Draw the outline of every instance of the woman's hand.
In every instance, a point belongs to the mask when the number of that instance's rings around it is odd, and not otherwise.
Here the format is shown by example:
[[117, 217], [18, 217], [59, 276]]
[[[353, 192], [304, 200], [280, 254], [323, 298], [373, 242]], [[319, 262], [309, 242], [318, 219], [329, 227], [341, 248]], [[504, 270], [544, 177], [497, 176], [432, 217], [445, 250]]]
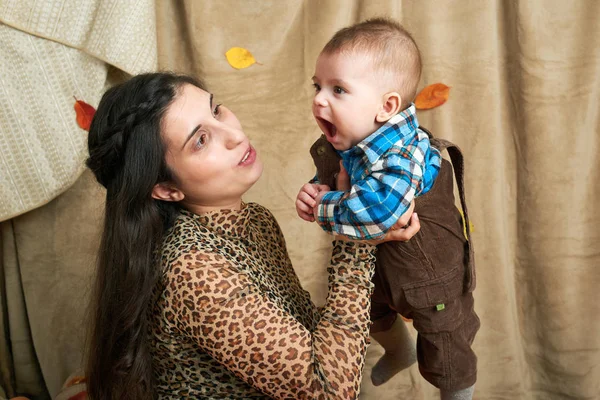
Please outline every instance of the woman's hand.
[[371, 240], [366, 242], [376, 245], [384, 242], [391, 241], [407, 241], [411, 239], [420, 229], [420, 224], [417, 213], [412, 213], [412, 209], [411, 211], [410, 219], [408, 224], [402, 225], [401, 226], [399, 222], [390, 229], [386, 234], [382, 240]]
[[407, 210], [390, 229], [391, 230], [396, 230], [401, 229], [405, 227], [411, 223], [411, 221], [414, 211], [415, 206], [414, 199], [413, 200]]
[[349, 175], [343, 165], [343, 163], [341, 159], [339, 162], [339, 172], [337, 173], [336, 180], [336, 186], [337, 190], [342, 191], [349, 191], [351, 188], [350, 179]]

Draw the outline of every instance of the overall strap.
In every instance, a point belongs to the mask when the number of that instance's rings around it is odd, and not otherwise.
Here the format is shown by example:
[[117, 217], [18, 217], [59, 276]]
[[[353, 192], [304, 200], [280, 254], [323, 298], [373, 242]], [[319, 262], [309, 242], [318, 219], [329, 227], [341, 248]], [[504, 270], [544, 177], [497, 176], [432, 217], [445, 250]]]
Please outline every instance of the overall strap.
[[474, 290], [476, 281], [475, 275], [474, 256], [474, 251], [470, 228], [471, 227], [467, 206], [464, 185], [464, 160], [462, 152], [458, 146], [447, 140], [439, 138], [435, 138], [427, 129], [420, 127], [420, 129], [427, 133], [430, 138], [431, 145], [436, 148], [441, 152], [445, 149], [448, 153], [454, 170], [455, 178], [457, 183], [460, 201], [463, 213], [468, 251], [468, 272], [466, 278], [466, 286], [465, 290], [470, 292]]

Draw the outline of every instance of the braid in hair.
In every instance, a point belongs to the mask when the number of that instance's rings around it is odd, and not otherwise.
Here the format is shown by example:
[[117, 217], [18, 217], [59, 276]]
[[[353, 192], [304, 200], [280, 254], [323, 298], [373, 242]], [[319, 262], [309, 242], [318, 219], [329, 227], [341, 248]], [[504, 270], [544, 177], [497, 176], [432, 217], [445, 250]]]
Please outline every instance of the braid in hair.
[[[174, 92], [174, 88], [160, 90], [155, 93], [155, 98], [133, 106], [123, 112], [113, 121], [114, 117], [110, 116], [107, 118], [110, 124], [103, 132], [94, 131], [96, 135], [90, 134], [89, 143], [90, 156], [87, 161], [87, 166], [94, 172], [99, 183], [105, 187], [114, 178], [117, 173], [119, 168], [123, 166], [126, 146], [128, 139], [135, 127], [139, 125], [152, 116], [157, 108], [162, 108], [159, 103], [161, 99], [170, 99]], [[109, 96], [111, 94], [109, 90], [105, 96]], [[119, 90], [118, 86], [111, 90]]]
[[163, 73], [139, 75], [107, 91], [102, 98], [91, 125], [88, 141], [89, 157], [86, 163], [100, 184], [106, 188], [106, 198], [104, 228], [100, 245], [91, 312], [92, 322], [90, 330], [86, 372], [89, 397], [94, 400], [115, 399], [153, 399], [152, 366], [147, 340], [149, 326], [148, 319], [153, 291], [160, 273], [154, 254], [161, 242], [165, 229], [171, 224], [178, 212], [177, 203], [159, 201], [152, 198], [152, 190], [157, 183], [173, 180], [165, 161], [165, 149], [161, 137], [161, 121], [170, 104], [174, 101], [181, 86], [191, 84], [203, 88], [202, 84], [189, 77]]

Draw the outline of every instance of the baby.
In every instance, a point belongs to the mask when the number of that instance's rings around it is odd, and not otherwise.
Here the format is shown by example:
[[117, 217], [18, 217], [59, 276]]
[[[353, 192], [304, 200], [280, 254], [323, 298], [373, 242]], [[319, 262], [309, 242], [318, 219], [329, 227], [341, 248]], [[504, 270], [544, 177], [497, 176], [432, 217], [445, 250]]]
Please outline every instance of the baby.
[[[470, 234], [463, 235], [463, 219], [454, 204], [452, 164], [440, 156], [440, 151], [447, 148], [455, 167], [463, 211], [468, 222], [462, 179], [462, 155], [457, 147], [446, 141], [430, 138], [430, 133], [419, 127], [413, 102], [421, 74], [421, 59], [417, 45], [409, 33], [395, 21], [377, 18], [339, 30], [326, 45], [318, 57], [313, 81], [316, 92], [313, 102], [313, 114], [324, 135], [312, 146], [311, 151], [317, 170], [317, 176], [300, 190], [296, 200], [297, 214], [306, 221], [315, 221], [327, 232], [359, 240], [381, 239], [414, 202], [421, 224], [421, 231], [409, 242], [387, 242], [378, 246], [371, 316], [371, 336], [384, 347], [385, 353], [374, 367], [371, 375], [374, 385], [382, 384], [415, 361], [414, 345], [404, 322], [396, 317], [398, 313], [412, 320], [418, 334], [416, 350], [420, 371], [424, 378], [440, 389], [441, 399], [471, 399], [476, 379], [476, 356], [470, 347], [480, 324], [473, 307], [474, 271]], [[349, 188], [334, 189], [339, 157], [350, 178]]]

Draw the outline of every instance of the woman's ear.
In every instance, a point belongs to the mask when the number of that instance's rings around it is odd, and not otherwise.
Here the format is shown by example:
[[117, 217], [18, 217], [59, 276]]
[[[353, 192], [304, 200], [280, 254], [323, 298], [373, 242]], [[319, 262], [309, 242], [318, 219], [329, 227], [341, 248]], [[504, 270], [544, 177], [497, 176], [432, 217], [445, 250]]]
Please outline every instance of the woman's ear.
[[167, 182], [162, 182], [155, 185], [152, 191], [152, 198], [159, 200], [166, 201], [177, 202], [183, 200], [185, 196], [182, 192], [171, 183]]
[[401, 111], [400, 109], [402, 102], [401, 96], [396, 92], [391, 92], [384, 94], [382, 105], [380, 110], [376, 116], [376, 122], [385, 122], [395, 115]]

